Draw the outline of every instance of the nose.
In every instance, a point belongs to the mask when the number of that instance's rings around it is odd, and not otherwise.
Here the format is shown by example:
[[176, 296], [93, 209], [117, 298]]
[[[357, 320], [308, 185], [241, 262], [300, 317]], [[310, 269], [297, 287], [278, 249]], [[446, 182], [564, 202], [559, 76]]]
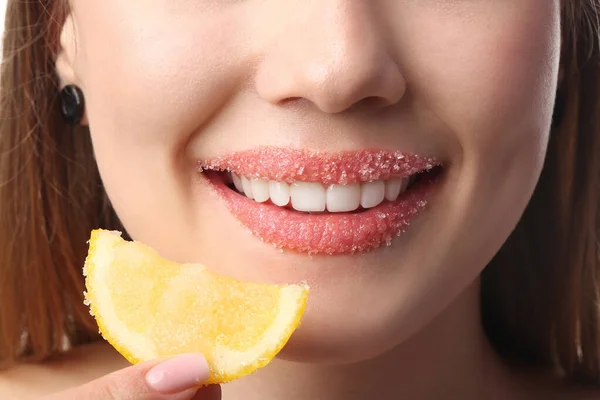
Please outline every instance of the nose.
[[382, 21], [378, 20], [373, 8], [377, 2], [367, 1], [322, 0], [318, 1], [292, 2], [297, 8], [277, 37], [266, 50], [258, 67], [255, 84], [259, 96], [274, 105], [301, 99], [310, 102], [323, 112], [333, 114], [360, 107], [383, 108], [399, 103], [406, 91], [406, 83], [399, 65], [389, 51], [394, 42], [384, 31]]

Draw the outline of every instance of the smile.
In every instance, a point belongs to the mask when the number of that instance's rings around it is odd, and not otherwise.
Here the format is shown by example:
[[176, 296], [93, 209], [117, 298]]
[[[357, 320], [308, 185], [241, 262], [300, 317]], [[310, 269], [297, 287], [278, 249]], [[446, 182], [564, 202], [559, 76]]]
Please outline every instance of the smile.
[[292, 250], [300, 253], [333, 255], [359, 253], [392, 244], [392, 240], [407, 229], [412, 219], [424, 209], [442, 169], [441, 164], [434, 159], [396, 151], [376, 150], [362, 150], [337, 153], [325, 153], [294, 149], [265, 147], [231, 154], [213, 159], [199, 162], [198, 169], [205, 176], [236, 218], [257, 237], [277, 248]]
[[237, 192], [244, 195], [248, 198], [260, 203], [269, 202], [280, 207], [287, 207], [300, 212], [328, 212], [332, 213], [356, 211], [360, 209], [367, 209], [376, 207], [384, 201], [395, 201], [400, 194], [404, 193], [415, 178], [415, 176], [403, 178], [394, 178], [387, 180], [377, 180], [372, 182], [356, 183], [344, 185], [338, 184], [325, 185], [319, 182], [307, 182], [297, 181], [290, 184], [280, 181], [269, 181], [257, 178], [240, 177], [231, 171], [229, 176]]

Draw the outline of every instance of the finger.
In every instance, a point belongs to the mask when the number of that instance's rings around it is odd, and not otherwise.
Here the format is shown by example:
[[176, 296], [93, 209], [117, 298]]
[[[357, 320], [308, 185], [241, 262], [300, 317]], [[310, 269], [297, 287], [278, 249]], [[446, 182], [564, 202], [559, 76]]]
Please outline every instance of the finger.
[[[133, 366], [112, 373], [82, 386], [49, 397], [45, 400], [87, 399], [92, 400], [147, 400], [154, 399], [177, 400], [186, 400], [194, 398], [198, 386], [209, 377], [209, 368], [203, 356], [198, 354], [187, 354], [161, 361], [154, 361]], [[198, 394], [204, 390], [199, 390]]]

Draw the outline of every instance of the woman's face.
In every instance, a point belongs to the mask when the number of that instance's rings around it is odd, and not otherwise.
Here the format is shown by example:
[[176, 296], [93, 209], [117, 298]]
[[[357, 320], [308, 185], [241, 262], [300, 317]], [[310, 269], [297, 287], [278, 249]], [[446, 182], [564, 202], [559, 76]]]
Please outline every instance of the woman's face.
[[[274, 282], [308, 282], [313, 289], [304, 323], [289, 345], [293, 349], [313, 350], [332, 362], [372, 357], [400, 343], [448, 305], [476, 277], [502, 245], [520, 217], [538, 179], [545, 156], [559, 65], [560, 2], [556, 0], [375, 0], [366, 2], [334, 0], [257, 0], [235, 1], [181, 0], [75, 0], [61, 37], [63, 50], [56, 63], [63, 82], [80, 85], [86, 96], [86, 110], [99, 168], [110, 199], [131, 237], [155, 247], [163, 256], [181, 262], [201, 262], [216, 272], [247, 280]], [[237, 192], [227, 171], [251, 178], [240, 185], [255, 201]], [[401, 195], [409, 178], [441, 164], [417, 178]]]

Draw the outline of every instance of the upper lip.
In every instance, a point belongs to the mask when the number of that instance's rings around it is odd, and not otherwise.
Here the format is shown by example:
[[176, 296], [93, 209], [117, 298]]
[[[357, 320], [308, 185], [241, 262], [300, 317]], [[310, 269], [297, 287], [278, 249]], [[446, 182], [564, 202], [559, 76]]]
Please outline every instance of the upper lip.
[[320, 182], [324, 184], [338, 184], [342, 185], [379, 180], [385, 180], [395, 177], [409, 177], [441, 165], [435, 158], [413, 154], [397, 150], [363, 149], [338, 152], [326, 152], [303, 149], [279, 147], [260, 147], [253, 149], [226, 154], [212, 159], [198, 161], [198, 170], [230, 171], [242, 176], [292, 183], [297, 181], [310, 182]]

